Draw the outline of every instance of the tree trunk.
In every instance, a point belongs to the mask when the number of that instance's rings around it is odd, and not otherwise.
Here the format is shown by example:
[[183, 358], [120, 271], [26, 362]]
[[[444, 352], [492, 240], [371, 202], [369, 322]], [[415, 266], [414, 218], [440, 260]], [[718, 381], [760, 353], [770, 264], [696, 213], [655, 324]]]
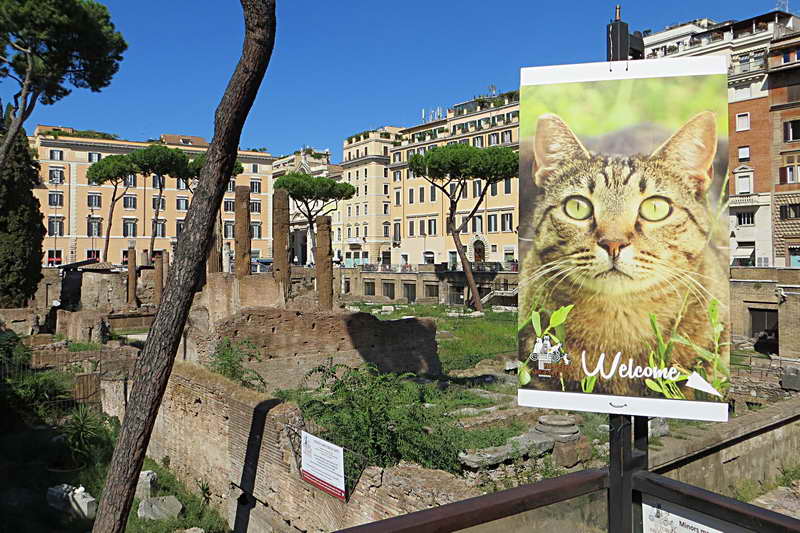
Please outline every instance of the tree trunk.
[[158, 217], [160, 213], [160, 207], [163, 194], [164, 177], [159, 175], [159, 193], [156, 206], [154, 210], [154, 217], [151, 226], [151, 232], [150, 247], [148, 253], [148, 264], [153, 265], [154, 249], [154, 244], [156, 231], [156, 227], [158, 222]]
[[12, 144], [17, 135], [20, 131], [24, 122], [31, 114], [35, 106], [39, 96], [37, 91], [30, 92], [31, 77], [33, 72], [32, 53], [26, 53], [27, 66], [25, 78], [20, 92], [15, 100], [15, 111], [6, 133], [0, 146], [0, 169], [4, 168]]
[[471, 293], [474, 305], [476, 311], [483, 311], [483, 307], [474, 277], [470, 263], [466, 255], [463, 245], [460, 240], [460, 234], [455, 227], [455, 221], [448, 221], [451, 226], [453, 239], [457, 252], [462, 263], [463, 270], [465, 274], [467, 285]]
[[118, 199], [116, 196], [117, 189], [117, 185], [115, 183], [109, 210], [109, 218], [106, 231], [106, 235], [103, 254], [103, 261], [106, 262], [108, 261], [108, 252], [110, 237], [113, 221], [113, 215], [116, 202], [117, 204]]
[[170, 277], [145, 346], [136, 363], [128, 407], [108, 473], [93, 531], [97, 533], [122, 533], [125, 529], [139, 475], [162, 398], [164, 394], [192, 301], [197, 279], [203, 271], [214, 222], [236, 159], [242, 127], [251, 108], [268, 65], [274, 44], [275, 28], [275, 0], [240, 0], [244, 11], [245, 35], [242, 54], [215, 114], [215, 131], [200, 178], [198, 189], [187, 215], [184, 233], [178, 244]]

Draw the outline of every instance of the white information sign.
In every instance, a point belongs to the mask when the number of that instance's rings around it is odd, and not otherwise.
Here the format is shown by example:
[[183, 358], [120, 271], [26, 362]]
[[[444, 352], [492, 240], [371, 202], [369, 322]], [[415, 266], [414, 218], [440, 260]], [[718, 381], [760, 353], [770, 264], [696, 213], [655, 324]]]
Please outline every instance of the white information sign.
[[327, 493], [345, 501], [344, 452], [343, 448], [315, 436], [302, 430], [301, 435], [301, 477], [306, 481]]
[[643, 495], [642, 509], [643, 533], [756, 533], [751, 530], [705, 515], [699, 512], [646, 495]]

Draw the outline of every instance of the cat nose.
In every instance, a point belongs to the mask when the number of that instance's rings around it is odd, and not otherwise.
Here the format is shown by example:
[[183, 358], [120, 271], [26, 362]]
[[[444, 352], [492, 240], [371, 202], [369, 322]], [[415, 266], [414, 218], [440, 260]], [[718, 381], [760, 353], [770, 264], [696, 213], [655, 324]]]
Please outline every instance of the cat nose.
[[617, 259], [622, 249], [628, 246], [630, 243], [625, 241], [619, 240], [613, 240], [603, 239], [598, 241], [598, 245], [604, 249], [612, 259]]

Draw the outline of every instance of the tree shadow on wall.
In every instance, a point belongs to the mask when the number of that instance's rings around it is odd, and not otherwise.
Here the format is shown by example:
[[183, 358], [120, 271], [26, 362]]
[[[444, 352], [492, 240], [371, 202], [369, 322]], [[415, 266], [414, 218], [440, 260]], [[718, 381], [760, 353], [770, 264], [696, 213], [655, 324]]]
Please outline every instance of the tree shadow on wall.
[[404, 373], [411, 372], [419, 375], [442, 376], [442, 366], [437, 354], [436, 327], [434, 320], [413, 318], [388, 321], [382, 321], [368, 313], [355, 313], [346, 318], [346, 327], [354, 347], [364, 361], [373, 364], [382, 372]]
[[247, 441], [243, 466], [238, 488], [242, 491], [237, 500], [233, 530], [234, 533], [246, 533], [249, 527], [251, 514], [257, 502], [254, 495], [257, 474], [268, 413], [276, 406], [282, 402], [277, 399], [270, 399], [259, 403], [253, 411], [251, 423]]

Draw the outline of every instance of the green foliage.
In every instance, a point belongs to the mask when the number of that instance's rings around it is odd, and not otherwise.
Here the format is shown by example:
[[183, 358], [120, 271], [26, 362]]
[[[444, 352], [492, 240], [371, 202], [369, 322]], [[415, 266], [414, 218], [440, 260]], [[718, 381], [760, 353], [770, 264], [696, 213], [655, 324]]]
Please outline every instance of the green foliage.
[[472, 178], [471, 171], [474, 160], [480, 156], [481, 149], [465, 144], [457, 144], [434, 147], [423, 154], [415, 154], [409, 159], [408, 168], [419, 176], [426, 176], [429, 180], [440, 181], [447, 180], [458, 181]]
[[[665, 341], [658, 324], [656, 315], [652, 313], [649, 316], [655, 339], [655, 347], [650, 352], [648, 356], [648, 362], [649, 366], [661, 369], [669, 367], [672, 360], [670, 356], [676, 336], [672, 336]], [[689, 378], [687, 373], [682, 373], [676, 378], [671, 380], [661, 377], [655, 377], [651, 379], [645, 379], [645, 385], [650, 389], [663, 395], [664, 397], [672, 399], [685, 399], [685, 396], [678, 386], [679, 382], [684, 381]]]
[[73, 410], [60, 429], [71, 452], [76, 465], [85, 465], [94, 460], [96, 455], [109, 447], [113, 450], [114, 431], [111, 427], [106, 425], [106, 421], [101, 414], [85, 405], [81, 404]]
[[70, 400], [72, 396], [72, 377], [67, 373], [56, 370], [46, 370], [44, 371], [28, 371], [19, 373], [7, 379], [11, 389], [14, 403], [32, 411], [41, 419], [48, 420], [57, 415], [59, 409], [64, 402]]
[[175, 178], [184, 178], [189, 176], [189, 161], [187, 156], [178, 148], [169, 148], [163, 145], [154, 144], [147, 147], [133, 151], [128, 156], [138, 169], [141, 174], [148, 176], [154, 174], [162, 176], [169, 176]]
[[[96, 92], [109, 85], [113, 76], [117, 71], [127, 45], [120, 33], [116, 32], [106, 7], [92, 0], [0, 0], [0, 50], [8, 62], [0, 64], [0, 79], [13, 76], [20, 81], [24, 79], [31, 60], [31, 88], [34, 96], [44, 104], [52, 104], [70, 93], [66, 83], [79, 88], [86, 88]], [[22, 50], [30, 50], [29, 55]]]
[[0, 170], [0, 308], [24, 307], [28, 299], [35, 294], [37, 285], [41, 278], [42, 244], [46, 232], [39, 203], [32, 191], [39, 183], [39, 164], [32, 158], [24, 128], [22, 128], [12, 144], [5, 164]]
[[[530, 317], [518, 325], [518, 332], [525, 328], [530, 322], [537, 337], [541, 338], [548, 334], [556, 343], [561, 343], [565, 342], [567, 318], [574, 305], [567, 306], [563, 306], [549, 314], [549, 318], [547, 327], [543, 329], [542, 320], [542, 312], [533, 309]], [[531, 380], [531, 371], [527, 360], [522, 363], [518, 369], [519, 384], [522, 386], [527, 385]], [[595, 376], [582, 379], [581, 385], [584, 392], [591, 392], [594, 387], [596, 380]], [[563, 377], [562, 379], [562, 389], [564, 388]]]
[[245, 363], [249, 361], [261, 362], [261, 359], [253, 344], [247, 341], [236, 342], [226, 337], [218, 343], [215, 351], [211, 356], [208, 368], [239, 384], [251, 389], [261, 391], [265, 391], [265, 383], [262, 377], [255, 371], [246, 367]]
[[71, 352], [94, 351], [102, 350], [102, 346], [100, 343], [92, 342], [76, 342], [70, 341], [68, 344], [68, 350]]
[[290, 172], [275, 180], [274, 189], [285, 189], [299, 210], [312, 228], [314, 224], [314, 219], [318, 216], [331, 210], [332, 206], [337, 205], [339, 201], [352, 198], [356, 191], [352, 184], [336, 181], [326, 177], [316, 177], [300, 172]]
[[90, 184], [97, 185], [101, 185], [107, 183], [120, 185], [126, 177], [132, 174], [136, 174], [139, 170], [132, 158], [127, 155], [109, 155], [92, 164], [87, 171], [87, 178]]
[[71, 132], [66, 132], [62, 130], [48, 130], [40, 133], [43, 135], [50, 136], [57, 138], [60, 136], [97, 139], [114, 140], [120, 139], [118, 135], [94, 130], [74, 130]]

